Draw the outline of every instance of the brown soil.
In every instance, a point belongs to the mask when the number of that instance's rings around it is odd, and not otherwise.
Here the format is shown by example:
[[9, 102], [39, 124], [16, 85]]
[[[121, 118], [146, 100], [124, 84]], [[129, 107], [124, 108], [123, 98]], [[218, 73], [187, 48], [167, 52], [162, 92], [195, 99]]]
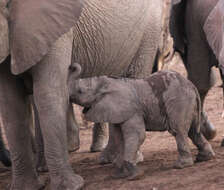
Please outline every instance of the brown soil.
[[[115, 180], [110, 177], [110, 175], [113, 170], [112, 165], [99, 165], [97, 159], [100, 153], [89, 153], [89, 151], [91, 140], [91, 128], [82, 128], [80, 135], [81, 139], [81, 147], [79, 151], [71, 154], [70, 159], [74, 171], [85, 179], [85, 190], [135, 190], [139, 189], [144, 190], [202, 190], [206, 189], [211, 190], [219, 190], [224, 189], [224, 148], [220, 147], [220, 145], [224, 132], [224, 126], [223, 128], [224, 121], [221, 117], [222, 109], [222, 92], [221, 88], [217, 87], [220, 83], [219, 79], [215, 87], [212, 88], [206, 100], [205, 108], [211, 121], [216, 127], [218, 131], [217, 137], [211, 141], [212, 146], [216, 154], [216, 159], [210, 161], [198, 163], [191, 167], [179, 170], [172, 168], [173, 163], [177, 158], [176, 144], [174, 138], [169, 134], [167, 132], [163, 133], [160, 132], [148, 133], [142, 149], [144, 156], [144, 162], [137, 165], [146, 173], [142, 179], [135, 181], [128, 181], [124, 179], [120, 180]], [[6, 189], [10, 182], [11, 178], [11, 172], [6, 170], [1, 164], [0, 169], [0, 190]], [[182, 65], [178, 64], [179, 65], [173, 65], [172, 68], [184, 74], [184, 69]], [[197, 153], [195, 146], [191, 145], [192, 154], [194, 158]], [[47, 174], [41, 174], [41, 176], [47, 176]]]

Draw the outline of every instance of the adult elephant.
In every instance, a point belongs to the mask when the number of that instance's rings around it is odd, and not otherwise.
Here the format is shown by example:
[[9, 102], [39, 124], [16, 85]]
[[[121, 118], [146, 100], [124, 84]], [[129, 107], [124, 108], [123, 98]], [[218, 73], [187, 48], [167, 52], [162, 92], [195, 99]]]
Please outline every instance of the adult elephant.
[[[213, 78], [213, 74], [211, 68], [214, 66], [221, 68], [224, 68], [224, 0], [172, 0], [172, 5], [170, 23], [170, 32], [173, 37], [174, 41], [174, 46], [175, 50], [179, 52], [182, 58], [188, 74], [188, 78], [193, 82], [199, 91], [203, 106], [205, 98], [209, 90], [214, 84]], [[215, 137], [216, 133], [216, 129], [214, 127], [209, 121], [205, 113], [203, 111], [203, 118], [205, 126], [203, 129], [205, 135], [207, 139], [211, 139]]]
[[[0, 27], [0, 110], [0, 115], [6, 134], [11, 155], [12, 165], [12, 179], [11, 190], [17, 189], [30, 190], [34, 190], [41, 189], [43, 185], [39, 182], [33, 162], [29, 126], [28, 128], [30, 115], [29, 106], [27, 103], [28, 95], [26, 84], [31, 84], [33, 91], [34, 100], [37, 107], [41, 129], [43, 134], [45, 153], [48, 167], [50, 171], [51, 185], [52, 189], [69, 190], [80, 189], [83, 185], [83, 179], [79, 176], [74, 174], [68, 160], [68, 155], [66, 147], [66, 128], [67, 114], [69, 107], [68, 100], [67, 80], [68, 68], [71, 62], [72, 42], [73, 35], [70, 30], [79, 17], [81, 12], [82, 6], [81, 2], [77, 0], [42, 0], [38, 1], [34, 0], [13, 0], [8, 4], [2, 0], [0, 4], [1, 26], [6, 26], [5, 28]], [[7, 30], [9, 31], [9, 41], [10, 46], [8, 46], [8, 39]], [[7, 28], [7, 18], [9, 19], [9, 30]], [[8, 6], [9, 12], [7, 10]]]

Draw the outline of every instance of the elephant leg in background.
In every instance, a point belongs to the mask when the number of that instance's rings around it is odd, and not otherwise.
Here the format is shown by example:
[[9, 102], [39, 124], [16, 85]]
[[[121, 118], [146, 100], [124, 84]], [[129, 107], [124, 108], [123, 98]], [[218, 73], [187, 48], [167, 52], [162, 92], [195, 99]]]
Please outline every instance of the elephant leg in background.
[[45, 156], [51, 179], [51, 189], [58, 190], [76, 190], [81, 189], [84, 184], [83, 179], [78, 175], [74, 174], [72, 169], [69, 163], [68, 156], [66, 136], [67, 113], [69, 104], [69, 100], [67, 84], [68, 68], [71, 62], [72, 38], [72, 34], [69, 32], [61, 37], [54, 45], [50, 51], [41, 62], [34, 66], [30, 72], [33, 78], [33, 92], [35, 104], [37, 108], [40, 122], [41, 131], [43, 135]]
[[28, 190], [32, 189], [34, 190], [38, 190], [42, 187], [39, 182], [32, 159], [32, 151], [29, 127], [29, 116], [30, 116], [28, 111], [29, 107], [26, 96], [24, 86], [21, 80], [15, 76], [11, 74], [9, 60], [7, 61], [9, 62], [0, 64], [0, 112], [2, 120], [3, 126], [5, 130], [11, 155], [12, 165], [12, 179], [11, 190], [18, 189]]
[[102, 152], [100, 155], [99, 159], [99, 163], [101, 164], [105, 164], [112, 163], [119, 153], [119, 149], [116, 147], [119, 147], [121, 143], [120, 140], [120, 128], [115, 126], [117, 125], [109, 124], [109, 138], [108, 143], [106, 147]]
[[0, 127], [0, 161], [7, 167], [11, 166], [10, 154], [9, 152], [5, 147], [5, 145], [3, 141], [3, 136], [1, 126]]
[[80, 147], [79, 129], [79, 127], [75, 118], [74, 109], [73, 111], [73, 106], [70, 102], [68, 109], [67, 114], [67, 137], [68, 151], [70, 152], [77, 151]]
[[94, 123], [94, 126], [92, 132], [92, 143], [90, 149], [91, 152], [99, 152], [103, 151], [103, 150], [106, 146], [108, 142], [108, 125], [105, 123]]
[[[188, 73], [188, 79], [193, 82], [193, 83], [197, 88], [199, 92], [203, 110], [204, 101], [207, 94], [210, 89], [214, 84], [215, 83], [214, 78], [214, 74], [210, 67], [212, 67], [210, 61], [214, 59], [213, 56], [210, 51], [206, 42], [201, 40], [202, 39], [190, 39], [191, 41], [192, 42], [188, 45], [187, 58], [185, 65]], [[205, 112], [203, 112], [202, 117], [202, 121], [201, 130], [202, 134], [206, 137], [207, 140], [213, 139], [216, 135], [216, 130], [215, 128], [209, 120]]]

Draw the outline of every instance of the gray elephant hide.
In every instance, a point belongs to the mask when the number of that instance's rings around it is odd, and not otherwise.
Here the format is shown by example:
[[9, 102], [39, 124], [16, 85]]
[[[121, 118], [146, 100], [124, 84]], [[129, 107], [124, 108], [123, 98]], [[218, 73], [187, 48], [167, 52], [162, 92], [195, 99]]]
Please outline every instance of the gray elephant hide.
[[0, 63], [2, 63], [8, 55], [9, 53], [9, 46], [8, 29], [8, 24], [6, 19], [3, 15], [2, 13], [1, 15], [1, 9], [0, 12]]
[[[69, 85], [71, 101], [85, 107], [83, 112], [87, 120], [95, 122], [107, 122], [115, 124], [122, 123], [133, 117], [135, 114], [143, 116], [147, 131], [163, 131], [168, 130], [173, 134], [175, 134], [175, 128], [171, 127], [176, 118], [181, 118], [186, 116], [183, 110], [186, 109], [186, 112], [190, 112], [196, 116], [198, 122], [200, 122], [201, 108], [200, 98], [196, 87], [189, 81], [176, 72], [171, 71], [167, 72], [161, 71], [152, 75], [146, 79], [119, 79], [109, 78], [104, 76], [91, 78], [81, 79], [75, 81], [69, 78]], [[197, 131], [199, 132], [200, 125], [197, 125]], [[192, 119], [190, 118], [186, 118], [187, 121]], [[187, 104], [191, 105], [190, 108]]]
[[220, 67], [223, 71], [224, 69], [224, 2], [223, 0], [219, 0], [218, 2], [209, 15], [205, 23], [203, 28], [206, 34], [207, 39], [210, 46], [213, 50], [216, 57], [219, 62], [219, 69]]
[[9, 5], [10, 15], [9, 29], [10, 31], [10, 52], [12, 59], [11, 65], [11, 69], [14, 74], [19, 74], [23, 72], [40, 61], [48, 52], [55, 41], [72, 27], [78, 19], [81, 13], [81, 0], [16, 0], [12, 0]]

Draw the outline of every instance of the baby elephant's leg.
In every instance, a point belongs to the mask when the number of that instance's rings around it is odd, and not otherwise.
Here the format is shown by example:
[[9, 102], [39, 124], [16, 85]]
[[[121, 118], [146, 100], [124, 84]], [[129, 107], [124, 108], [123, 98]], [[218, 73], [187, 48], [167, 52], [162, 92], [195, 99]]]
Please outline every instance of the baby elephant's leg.
[[121, 143], [120, 132], [121, 134], [120, 127], [117, 126], [112, 124], [109, 124], [109, 140], [108, 144], [105, 149], [101, 152], [99, 159], [99, 163], [101, 164], [105, 164], [112, 163], [117, 156], [118, 156], [119, 152], [119, 147]]
[[187, 132], [183, 131], [179, 131], [176, 133], [175, 140], [176, 138], [177, 147], [179, 154], [178, 160], [174, 163], [174, 168], [179, 169], [180, 169], [191, 166], [193, 165], [193, 161], [189, 146], [188, 141], [188, 139]]
[[209, 143], [201, 133], [202, 132], [198, 133], [199, 132], [195, 131], [195, 128], [191, 127], [190, 132], [189, 130], [189, 134], [188, 134], [192, 141], [195, 146], [197, 146], [199, 152], [198, 153], [197, 158], [196, 156], [196, 161], [200, 162], [201, 161], [206, 161], [211, 159], [215, 157], [215, 154], [210, 144]]
[[119, 178], [123, 178], [127, 177], [130, 180], [134, 180], [140, 178], [143, 174], [144, 172], [137, 168], [136, 164], [137, 154], [138, 151], [145, 138], [145, 127], [143, 118], [137, 115], [135, 115], [130, 119], [123, 124], [122, 124], [121, 128], [123, 136], [124, 144], [123, 162], [121, 168], [118, 168], [116, 172], [114, 177]]

